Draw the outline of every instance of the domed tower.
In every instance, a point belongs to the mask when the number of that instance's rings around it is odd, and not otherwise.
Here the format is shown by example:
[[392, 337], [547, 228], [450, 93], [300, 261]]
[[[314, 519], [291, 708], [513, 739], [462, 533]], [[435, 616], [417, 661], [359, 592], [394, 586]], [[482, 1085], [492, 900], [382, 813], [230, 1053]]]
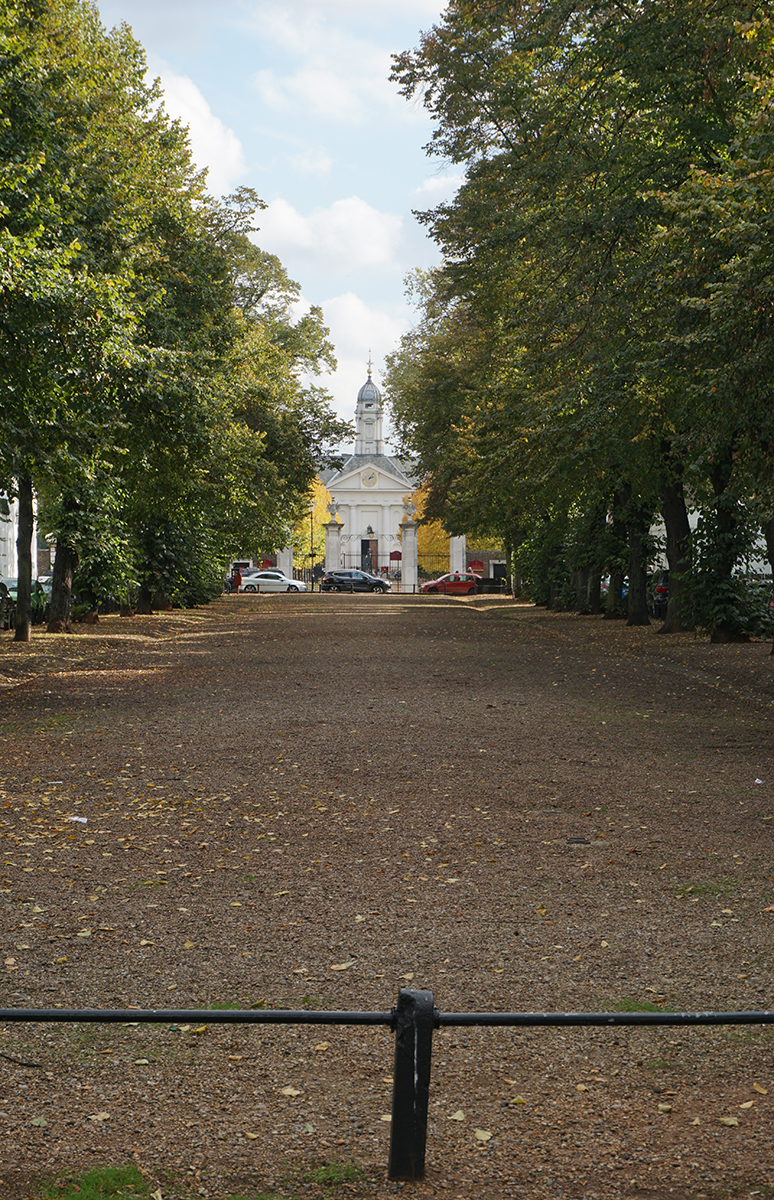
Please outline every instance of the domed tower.
[[371, 378], [371, 364], [369, 360], [367, 381], [363, 385], [358, 393], [355, 417], [355, 455], [376, 455], [380, 456], [384, 455], [383, 432], [383, 413], [381, 393]]

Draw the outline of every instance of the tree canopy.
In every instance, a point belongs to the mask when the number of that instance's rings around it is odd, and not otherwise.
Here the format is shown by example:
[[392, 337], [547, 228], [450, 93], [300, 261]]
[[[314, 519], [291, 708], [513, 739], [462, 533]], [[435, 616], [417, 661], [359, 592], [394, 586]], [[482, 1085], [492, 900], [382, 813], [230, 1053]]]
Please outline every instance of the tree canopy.
[[198, 601], [219, 587], [227, 559], [248, 546], [272, 548], [287, 538], [319, 467], [346, 430], [331, 412], [327, 393], [305, 380], [335, 365], [321, 311], [293, 316], [300, 292], [276, 258], [258, 249], [251, 219], [262, 203], [248, 188], [217, 202], [206, 191], [206, 175], [193, 167], [186, 129], [167, 115], [158, 83], [147, 82], [144, 52], [126, 26], [106, 32], [92, 0], [16, 0], [0, 10], [0, 489], [19, 496], [26, 522], [20, 540], [19, 637], [29, 636], [27, 595], [33, 490], [39, 498], [42, 518], [57, 540], [52, 627], [67, 628], [72, 573], [80, 568], [79, 588], [96, 603], [107, 591], [135, 585], [144, 603]]
[[[732, 572], [754, 535], [753, 508], [766, 518], [770, 476], [756, 431], [770, 428], [762, 342], [768, 338], [762, 234], [770, 209], [772, 33], [766, 5], [749, 0], [643, 0], [630, 4], [596, 0], [457, 0], [415, 49], [395, 58], [393, 77], [408, 98], [420, 96], [436, 122], [429, 150], [465, 167], [465, 178], [454, 199], [420, 215], [442, 252], [442, 266], [416, 284], [421, 317], [391, 360], [387, 388], [406, 447], [417, 453], [429, 480], [429, 511], [458, 533], [487, 527], [505, 537], [539, 598], [594, 606], [593, 580], [629, 574], [629, 622], [647, 622], [646, 579], [653, 521], [661, 513], [672, 576], [669, 628], [696, 622], [733, 633]], [[703, 512], [703, 535], [689, 538], [686, 495]], [[695, 608], [709, 577], [718, 584], [708, 604]]]

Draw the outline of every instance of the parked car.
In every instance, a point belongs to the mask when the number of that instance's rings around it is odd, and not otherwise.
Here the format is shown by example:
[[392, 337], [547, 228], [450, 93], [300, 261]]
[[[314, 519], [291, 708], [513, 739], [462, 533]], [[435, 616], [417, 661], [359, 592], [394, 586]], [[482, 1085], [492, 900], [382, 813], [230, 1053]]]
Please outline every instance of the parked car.
[[239, 592], [255, 593], [260, 592], [304, 592], [308, 590], [305, 582], [287, 577], [283, 572], [276, 569], [262, 569], [244, 573], [242, 583], [239, 588]]
[[480, 578], [472, 572], [462, 572], [458, 571], [448, 573], [437, 579], [429, 581], [421, 586], [419, 590], [423, 593], [440, 593], [456, 595], [469, 595], [475, 593]]
[[360, 591], [385, 593], [391, 589], [392, 585], [389, 579], [380, 577], [364, 571], [344, 568], [325, 572], [322, 578], [320, 586], [322, 591], [351, 592]]
[[[50, 602], [51, 592], [50, 583], [47, 588], [36, 578], [32, 581], [31, 592], [31, 616], [33, 624], [40, 624], [47, 618]], [[10, 612], [10, 618], [4, 627], [9, 628], [14, 626], [17, 602], [18, 578], [2, 578], [2, 583], [7, 597], [6, 610]]]
[[651, 585], [651, 604], [653, 616], [658, 619], [665, 619], [667, 614], [668, 598], [669, 570], [664, 570], [656, 573], [653, 577]]
[[3, 580], [0, 580], [0, 629], [4, 630], [13, 629], [15, 621], [15, 600], [12, 598], [8, 588]]

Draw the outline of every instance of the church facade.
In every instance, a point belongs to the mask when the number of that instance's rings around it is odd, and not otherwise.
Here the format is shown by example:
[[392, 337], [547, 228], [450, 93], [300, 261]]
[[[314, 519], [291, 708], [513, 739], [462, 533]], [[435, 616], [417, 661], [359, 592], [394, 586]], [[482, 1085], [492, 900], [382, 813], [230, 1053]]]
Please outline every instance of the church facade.
[[338, 561], [330, 562], [331, 553], [326, 555], [326, 567], [345, 566], [400, 578], [404, 548], [402, 535], [415, 510], [410, 498], [419, 484], [408, 465], [397, 458], [386, 454], [383, 437], [383, 410], [381, 393], [372, 380], [370, 365], [367, 379], [358, 393], [355, 415], [355, 449], [341, 467], [321, 474], [321, 479], [333, 498], [328, 509], [338, 530], [329, 527], [329, 542]]

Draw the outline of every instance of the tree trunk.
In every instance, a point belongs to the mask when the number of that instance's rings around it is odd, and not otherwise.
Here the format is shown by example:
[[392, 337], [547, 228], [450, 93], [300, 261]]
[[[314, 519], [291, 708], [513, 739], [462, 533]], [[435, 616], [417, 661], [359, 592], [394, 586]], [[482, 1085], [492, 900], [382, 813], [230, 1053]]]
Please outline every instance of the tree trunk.
[[597, 615], [601, 613], [602, 609], [601, 586], [602, 578], [600, 570], [596, 567], [591, 570], [588, 589], [588, 599], [589, 611], [591, 615]]
[[[612, 567], [610, 571], [609, 585], [605, 603], [603, 619], [619, 619], [626, 615], [622, 592], [623, 592], [624, 575], [623, 571]], [[618, 500], [614, 497], [611, 530], [612, 552], [615, 560], [619, 559], [619, 551], [623, 548], [626, 538], [626, 528], [619, 514]]]
[[17, 598], [14, 641], [27, 642], [31, 641], [32, 551], [32, 540], [34, 529], [34, 514], [32, 481], [28, 475], [22, 474], [18, 480], [19, 504], [19, 517], [17, 541], [17, 559], [18, 563], [17, 586]]
[[682, 480], [664, 477], [661, 487], [661, 511], [666, 531], [666, 553], [669, 566], [668, 599], [667, 616], [658, 633], [668, 633], [690, 631], [694, 628], [687, 606], [687, 586], [690, 569], [690, 528]]
[[[712, 467], [711, 480], [716, 503], [716, 522], [714, 535], [716, 558], [716, 577], [718, 581], [727, 582], [731, 580], [738, 553], [735, 534], [739, 523], [738, 514], [738, 504], [734, 497], [727, 493], [733, 469], [731, 447], [727, 454]], [[726, 643], [730, 641], [748, 641], [748, 637], [726, 622], [718, 621], [711, 632], [710, 641], [714, 643]]]
[[140, 584], [136, 611], [138, 615], [150, 615], [153, 611], [153, 604], [154, 592], [151, 585], [147, 581]]
[[73, 577], [78, 561], [77, 552], [63, 540], [57, 541], [52, 582], [52, 593], [47, 633], [72, 633], [71, 607], [72, 603], [72, 587]]
[[647, 578], [648, 556], [646, 541], [649, 533], [652, 515], [651, 507], [637, 500], [633, 495], [631, 485], [627, 483], [621, 486], [619, 496], [625, 521], [628, 550], [628, 571], [627, 626], [644, 626], [650, 624], [647, 603]]
[[[774, 517], [763, 523], [763, 530], [766, 542], [767, 552], [767, 556], [774, 578]], [[774, 643], [770, 654], [774, 655]]]
[[576, 612], [583, 613], [589, 613], [589, 603], [588, 599], [591, 576], [591, 568], [585, 565], [584, 567], [575, 569], [572, 573], [572, 582], [576, 598], [574, 607]]
[[641, 512], [627, 527], [629, 546], [629, 565], [628, 610], [627, 626], [645, 626], [650, 624], [647, 601], [647, 550], [645, 542], [649, 529], [649, 522], [643, 527], [643, 516]]

